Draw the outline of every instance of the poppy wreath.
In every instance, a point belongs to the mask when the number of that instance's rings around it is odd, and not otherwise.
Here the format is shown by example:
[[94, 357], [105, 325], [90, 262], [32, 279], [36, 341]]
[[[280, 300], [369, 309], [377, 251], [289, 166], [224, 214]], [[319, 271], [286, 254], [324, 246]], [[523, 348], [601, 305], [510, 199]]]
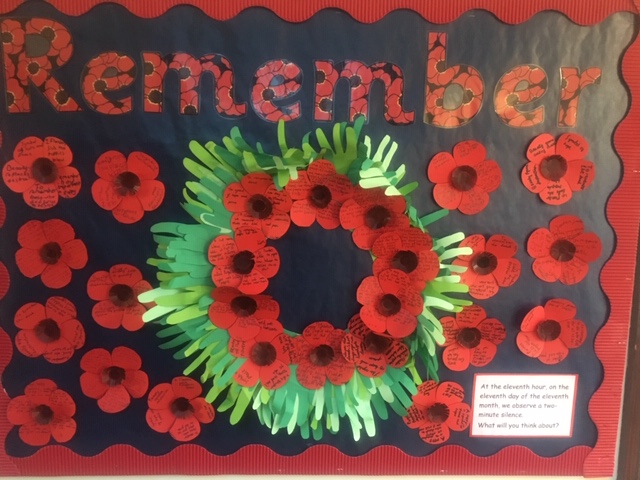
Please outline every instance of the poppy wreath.
[[[183, 207], [197, 223], [162, 222], [151, 227], [159, 256], [147, 261], [158, 269], [159, 287], [139, 295], [139, 302], [156, 304], [143, 315], [144, 322], [156, 322], [164, 327], [157, 335], [166, 340], [160, 348], [176, 350], [173, 358], [189, 360], [183, 375], [198, 375], [203, 385], [209, 385], [206, 402], [224, 398], [215, 410], [230, 411], [230, 422], [235, 425], [250, 408], [272, 433], [298, 431], [303, 438], [321, 439], [324, 432], [337, 433], [342, 425], [349, 425], [355, 441], [364, 433], [375, 436], [376, 418], [387, 420], [390, 410], [404, 417], [420, 384], [426, 380], [439, 381], [436, 345], [445, 343], [443, 328], [433, 309], [455, 314], [472, 303], [458, 296], [469, 289], [460, 283], [459, 270], [448, 263], [458, 255], [471, 254], [470, 248], [455, 247], [465, 236], [458, 232], [443, 238], [431, 238], [426, 227], [449, 212], [444, 209], [422, 217], [411, 203], [410, 193], [419, 185], [415, 182], [400, 186], [406, 168], [389, 169], [397, 146], [387, 135], [374, 150], [370, 137], [361, 138], [362, 117], [353, 124], [335, 123], [330, 141], [321, 129], [304, 136], [300, 148], [288, 146], [283, 122], [278, 123], [279, 154], [267, 154], [260, 145], [250, 146], [235, 127], [221, 144], [190, 142], [189, 147], [195, 159], [185, 158], [184, 167], [198, 179], [186, 182]], [[291, 223], [304, 228], [316, 222], [325, 230], [340, 228], [350, 231], [355, 244], [372, 255], [372, 275], [361, 280], [356, 296], [361, 306], [343, 331], [327, 321], [314, 321], [301, 332], [292, 332], [280, 321], [278, 300], [268, 294], [269, 280], [279, 273], [278, 239], [286, 235]]]

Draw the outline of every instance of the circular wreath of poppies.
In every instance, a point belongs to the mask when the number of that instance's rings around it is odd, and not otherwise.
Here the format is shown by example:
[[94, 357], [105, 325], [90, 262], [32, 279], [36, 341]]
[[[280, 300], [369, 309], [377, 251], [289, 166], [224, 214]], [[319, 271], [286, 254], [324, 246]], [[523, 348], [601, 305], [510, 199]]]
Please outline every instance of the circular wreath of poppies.
[[[375, 417], [386, 420], [390, 409], [403, 417], [424, 376], [437, 381], [436, 344], [444, 343], [443, 329], [432, 308], [456, 313], [472, 302], [455, 297], [469, 290], [444, 262], [467, 250], [449, 247], [465, 238], [461, 233], [438, 239], [430, 237], [425, 227], [447, 213], [443, 210], [420, 218], [408, 195], [418, 184], [399, 186], [405, 168], [388, 169], [397, 146], [386, 136], [373, 152], [370, 139], [360, 140], [361, 119], [352, 126], [335, 124], [331, 143], [320, 131], [305, 136], [301, 148], [288, 147], [282, 121], [277, 132], [281, 152], [273, 156], [249, 145], [235, 127], [221, 144], [190, 142], [190, 149], [198, 161], [186, 158], [183, 165], [199, 180], [186, 182], [184, 207], [198, 224], [163, 222], [152, 227], [159, 257], [148, 260], [159, 269], [160, 287], [139, 296], [139, 302], [156, 304], [142, 316], [146, 322], [157, 321], [166, 327], [158, 335], [168, 341], [160, 347], [178, 350], [173, 357], [191, 361], [184, 374], [198, 374], [202, 383], [212, 382], [205, 400], [213, 402], [221, 395], [226, 397], [216, 410], [231, 412], [230, 421], [235, 425], [250, 407], [274, 434], [283, 428], [290, 434], [298, 429], [304, 438], [320, 439], [325, 429], [334, 434], [347, 422], [356, 441], [364, 430], [370, 437], [375, 434]], [[355, 296], [362, 307], [350, 318], [347, 329], [335, 328], [330, 319], [312, 322], [301, 332], [291, 332], [281, 323], [279, 302], [268, 294], [269, 281], [279, 273], [278, 239], [286, 235], [291, 223], [304, 228], [317, 222], [325, 230], [340, 228], [350, 231], [355, 244], [372, 255], [372, 274], [361, 280]]]

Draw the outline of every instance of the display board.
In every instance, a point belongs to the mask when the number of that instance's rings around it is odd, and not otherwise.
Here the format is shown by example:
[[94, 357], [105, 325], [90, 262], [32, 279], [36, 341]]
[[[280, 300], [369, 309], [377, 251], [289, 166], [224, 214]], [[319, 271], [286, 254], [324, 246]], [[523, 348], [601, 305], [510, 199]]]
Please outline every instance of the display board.
[[640, 93], [638, 5], [633, 1], [462, 2], [254, 2], [15, 1], [0, 1], [2, 44], [0, 243], [0, 473], [6, 475], [211, 474], [375, 474], [612, 475], [615, 462], [640, 214], [637, 137], [640, 114], [634, 98]]

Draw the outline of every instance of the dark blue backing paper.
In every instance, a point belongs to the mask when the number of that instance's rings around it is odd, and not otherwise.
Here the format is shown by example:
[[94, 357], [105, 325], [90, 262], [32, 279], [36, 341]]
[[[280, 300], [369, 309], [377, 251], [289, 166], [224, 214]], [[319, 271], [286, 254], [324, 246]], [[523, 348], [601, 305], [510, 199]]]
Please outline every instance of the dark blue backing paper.
[[[129, 346], [141, 355], [152, 386], [180, 375], [187, 363], [173, 360], [170, 352], [159, 350], [155, 324], [133, 333], [102, 328], [91, 319], [92, 304], [85, 291], [89, 275], [118, 263], [135, 264], [154, 285], [155, 270], [144, 263], [156, 250], [149, 229], [159, 221], [192, 222], [180, 206], [184, 182], [191, 177], [182, 166], [190, 140], [218, 142], [236, 125], [250, 143], [261, 142], [268, 151], [277, 151], [276, 125], [260, 120], [247, 104], [248, 115], [238, 120], [222, 119], [215, 111], [211, 86], [205, 81], [198, 116], [178, 115], [178, 80], [174, 72], [167, 73], [164, 113], [142, 113], [141, 52], [187, 52], [196, 57], [209, 53], [225, 54], [236, 70], [235, 98], [248, 103], [254, 71], [268, 59], [286, 58], [303, 68], [303, 89], [292, 100], [302, 101], [302, 118], [286, 124], [290, 143], [295, 144], [309, 130], [333, 124], [313, 121], [314, 60], [359, 60], [368, 64], [384, 60], [401, 66], [405, 76], [404, 107], [416, 113], [416, 122], [409, 126], [392, 126], [383, 120], [381, 84], [372, 88], [368, 123], [363, 129], [375, 145], [387, 134], [400, 145], [393, 166], [406, 163], [409, 181], [418, 180], [421, 187], [411, 195], [420, 214], [437, 210], [424, 169], [433, 155], [467, 139], [479, 140], [502, 168], [503, 182], [484, 211], [470, 218], [454, 211], [429, 230], [436, 237], [456, 232], [509, 235], [518, 242], [523, 271], [516, 285], [479, 304], [505, 324], [508, 336], [490, 365], [454, 374], [441, 366], [441, 378], [461, 383], [471, 404], [474, 373], [520, 373], [579, 374], [573, 438], [469, 438], [468, 431], [453, 434], [448, 444], [460, 444], [477, 456], [491, 455], [507, 445], [524, 445], [542, 456], [554, 456], [575, 445], [594, 445], [598, 433], [587, 413], [589, 399], [602, 380], [602, 368], [593, 351], [593, 339], [608, 317], [608, 303], [598, 283], [598, 273], [616, 244], [605, 217], [606, 200], [621, 179], [621, 164], [612, 147], [612, 132], [627, 110], [628, 96], [618, 74], [621, 55], [635, 33], [631, 14], [615, 14], [596, 26], [580, 27], [555, 12], [540, 13], [523, 24], [509, 27], [484, 11], [468, 12], [449, 25], [432, 25], [410, 11], [395, 11], [376, 23], [365, 25], [336, 10], [322, 11], [303, 23], [289, 24], [265, 9], [252, 8], [225, 22], [214, 21], [193, 7], [179, 6], [156, 19], [140, 19], [117, 5], [100, 5], [81, 17], [67, 17], [41, 2], [26, 2], [14, 16], [52, 18], [68, 27], [74, 39], [74, 55], [55, 76], [80, 101], [80, 74], [87, 60], [109, 49], [128, 54], [138, 62], [138, 76], [132, 88], [134, 113], [108, 117], [85, 108], [82, 113], [58, 113], [33, 89], [31, 114], [1, 114], [0, 127], [3, 134], [2, 163], [11, 159], [16, 142], [27, 136], [62, 138], [74, 152], [73, 164], [82, 174], [81, 194], [46, 211], [34, 211], [15, 193], [0, 185], [9, 212], [0, 244], [0, 259], [8, 266], [12, 283], [9, 295], [1, 303], [0, 326], [14, 339], [13, 315], [26, 302], [45, 302], [50, 295], [61, 295], [73, 301], [87, 333], [87, 344], [62, 366], [24, 357], [17, 350], [1, 381], [10, 397], [21, 395], [26, 385], [38, 378], [50, 378], [76, 400], [78, 431], [65, 446], [82, 455], [95, 455], [112, 444], [129, 443], [148, 455], [163, 455], [179, 444], [168, 435], [155, 434], [145, 423], [146, 399], [137, 399], [120, 415], [105, 414], [79, 390], [80, 357], [91, 348]], [[293, 228], [277, 243], [283, 266], [267, 291], [281, 303], [281, 321], [287, 329], [299, 331], [312, 321], [328, 319], [341, 329], [358, 308], [354, 293], [362, 278], [370, 274], [370, 257], [354, 246], [347, 231]], [[162, 206], [131, 227], [120, 224], [92, 201], [90, 187], [95, 179], [94, 164], [99, 155], [109, 149], [147, 152], [160, 163], [160, 177], [168, 189]], [[597, 174], [594, 184], [562, 207], [547, 206], [519, 182], [527, 145], [539, 133], [559, 134], [573, 130], [588, 139]], [[428, 31], [448, 33], [447, 64], [469, 64], [480, 71], [486, 84], [482, 110], [468, 125], [451, 130], [422, 124]], [[525, 247], [528, 235], [560, 214], [576, 214], [602, 239], [603, 253], [583, 282], [573, 286], [545, 283], [535, 278]], [[59, 291], [47, 290], [38, 279], [27, 279], [16, 269], [17, 229], [31, 219], [59, 218], [71, 224], [89, 249], [89, 265], [73, 274], [72, 283]], [[558, 296], [574, 302], [589, 331], [588, 340], [559, 365], [547, 366], [520, 353], [514, 342], [523, 316], [534, 306]], [[547, 108], [544, 124], [516, 130], [501, 123], [493, 110], [492, 97], [496, 82], [508, 69], [527, 62], [542, 66], [549, 77], [549, 90], [539, 103]], [[229, 454], [248, 444], [264, 444], [283, 455], [296, 455], [315, 442], [281, 432], [273, 437], [250, 410], [236, 427], [228, 423], [228, 413], [220, 413], [194, 442], [217, 454]], [[377, 436], [354, 442], [346, 422], [340, 435], [326, 434], [320, 443], [332, 444], [348, 455], [359, 455], [378, 445], [395, 445], [408, 454], [421, 457], [438, 448], [426, 444], [395, 415], [386, 421], [377, 421]], [[556, 125], [561, 66], [602, 68], [602, 85], [587, 88], [581, 96], [577, 128], [560, 130]], [[14, 427], [4, 445], [9, 455], [23, 457], [36, 451], [20, 441]], [[348, 108], [346, 81], [338, 83], [335, 121], [346, 121]], [[0, 111], [7, 112], [1, 98]]]

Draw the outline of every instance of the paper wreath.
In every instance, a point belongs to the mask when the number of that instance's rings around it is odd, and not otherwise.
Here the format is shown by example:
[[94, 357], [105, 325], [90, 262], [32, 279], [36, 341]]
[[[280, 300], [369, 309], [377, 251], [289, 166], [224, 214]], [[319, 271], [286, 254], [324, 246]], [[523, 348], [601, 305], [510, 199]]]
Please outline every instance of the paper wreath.
[[[428, 378], [437, 382], [436, 344], [444, 344], [443, 327], [431, 309], [457, 313], [472, 302], [454, 297], [469, 290], [459, 282], [461, 268], [445, 263], [472, 250], [452, 247], [465, 238], [462, 233], [432, 239], [425, 227], [448, 213], [445, 209], [420, 218], [408, 195], [418, 186], [416, 182], [399, 187], [405, 172], [404, 164], [394, 171], [389, 168], [397, 146], [387, 135], [373, 152], [370, 138], [359, 139], [364, 120], [360, 118], [351, 127], [344, 123], [334, 125], [332, 142], [319, 130], [304, 137], [301, 148], [288, 147], [282, 121], [278, 127], [279, 155], [267, 154], [260, 145], [250, 146], [235, 127], [220, 144], [191, 142], [189, 148], [197, 160], [186, 158], [183, 164], [198, 180], [186, 182], [184, 207], [197, 224], [166, 222], [151, 227], [159, 256], [148, 261], [158, 268], [159, 287], [138, 296], [141, 303], [156, 302], [143, 316], [145, 322], [157, 322], [165, 327], [157, 334], [166, 340], [163, 349], [179, 349], [173, 357], [192, 360], [183, 373], [190, 376], [199, 368], [201, 383], [212, 382], [205, 399], [210, 402], [227, 393], [217, 411], [231, 410], [230, 422], [236, 425], [250, 406], [271, 432], [299, 430], [303, 438], [321, 439], [324, 430], [337, 433], [342, 419], [346, 418], [357, 441], [363, 428], [370, 437], [375, 434], [374, 415], [387, 420], [389, 407], [400, 416], [405, 415], [422, 380], [415, 362], [423, 362]], [[343, 228], [352, 231], [353, 243], [372, 254], [374, 275], [362, 280], [356, 296], [362, 307], [344, 332], [325, 321], [311, 323], [301, 332], [290, 332], [279, 320], [279, 302], [264, 293], [279, 268], [278, 239], [285, 236], [291, 222], [305, 228], [316, 222], [325, 229]]]

